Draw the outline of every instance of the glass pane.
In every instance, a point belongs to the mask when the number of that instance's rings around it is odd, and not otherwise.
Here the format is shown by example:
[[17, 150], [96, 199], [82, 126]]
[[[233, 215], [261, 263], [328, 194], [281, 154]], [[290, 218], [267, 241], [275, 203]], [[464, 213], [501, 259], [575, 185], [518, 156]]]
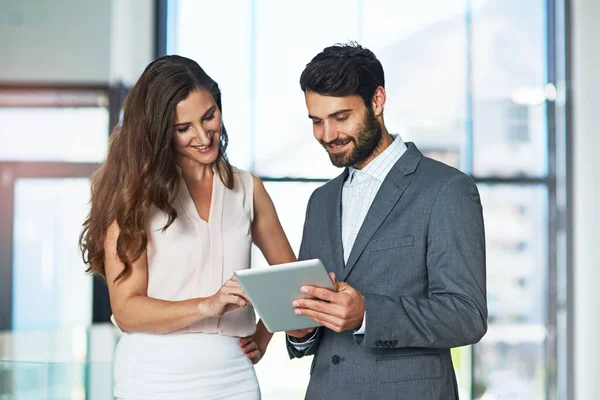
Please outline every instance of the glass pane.
[[520, 400], [545, 400], [544, 389], [545, 379], [544, 346], [543, 337], [530, 341], [520, 340], [513, 343], [499, 338], [495, 343], [487, 339], [475, 346], [475, 362], [473, 388], [473, 400], [501, 399]]
[[466, 5], [465, 0], [432, 0], [421, 2], [387, 0], [365, 1], [363, 19], [363, 41], [378, 57], [382, 63], [386, 74], [386, 90], [388, 94], [384, 113], [386, 125], [391, 132], [399, 132], [405, 141], [414, 141], [424, 154], [456, 167], [461, 167], [461, 148], [465, 134], [467, 95], [466, 89], [467, 75], [467, 40], [465, 19]]
[[472, 374], [472, 346], [465, 346], [451, 349], [452, 360], [455, 371], [460, 399], [469, 399], [471, 394]]
[[[359, 0], [334, 0], [328, 1], [310, 0], [299, 2], [283, 2], [276, 0], [257, 0], [256, 16], [256, 136], [255, 141], [256, 173], [266, 176], [289, 176], [332, 177], [339, 174], [339, 170], [331, 165], [324, 149], [317, 143], [312, 134], [312, 128], [299, 82], [301, 72], [314, 55], [325, 47], [360, 36]], [[311, 24], [311, 29], [307, 29], [307, 24]]]
[[0, 399], [26, 400], [33, 399], [61, 399], [86, 400], [85, 382], [86, 372], [86, 365], [81, 363], [77, 364], [57, 363], [13, 362], [0, 361], [0, 376], [4, 382], [0, 382]]
[[545, 356], [547, 276], [547, 227], [548, 219], [547, 188], [540, 186], [502, 186], [480, 185], [486, 227], [489, 330], [481, 343], [474, 346], [474, 368], [473, 389], [476, 399], [499, 398], [516, 399], [544, 399], [545, 386]]
[[[231, 139], [229, 155], [235, 166], [250, 168], [261, 176], [331, 178], [339, 173], [312, 135], [312, 129], [298, 81], [303, 68], [317, 52], [334, 43], [356, 40], [375, 52], [382, 62], [386, 73], [386, 87], [389, 94], [386, 106], [386, 124], [392, 133], [400, 133], [404, 139], [415, 141], [424, 153], [454, 166], [459, 166], [465, 129], [467, 62], [466, 45], [465, 0], [433, 0], [419, 3], [389, 0], [347, 0], [283, 2], [275, 0], [215, 1], [171, 0], [169, 4], [169, 51], [196, 59], [223, 87], [224, 116]], [[198, 15], [211, 15], [200, 24], [196, 22]], [[305, 29], [310, 21], [328, 21], [311, 25], [311, 29]], [[199, 45], [199, 38], [211, 37]]]
[[28, 400], [49, 399], [70, 399], [113, 400], [113, 385], [112, 362], [114, 350], [120, 334], [112, 324], [107, 324], [95, 324], [87, 327], [76, 326], [54, 330], [0, 332], [0, 399]]
[[[295, 254], [297, 255], [300, 247], [302, 236], [307, 204], [310, 197], [314, 190], [323, 185], [323, 182], [312, 182], [308, 183], [300, 182], [264, 182], [265, 187], [275, 206], [280, 221]], [[257, 262], [264, 262], [257, 260], [253, 260]], [[260, 266], [267, 266], [265, 264]]]
[[[303, 400], [310, 376], [309, 373], [312, 357], [290, 360], [285, 345], [285, 334], [276, 332], [263, 359], [255, 366], [262, 393], [263, 400], [277, 400], [281, 399], [298, 400]], [[301, 240], [307, 203], [310, 196], [315, 189], [323, 183], [273, 182], [265, 182], [265, 186], [275, 205], [279, 218], [296, 255], [299, 249]], [[268, 265], [259, 250], [253, 246], [253, 267]]]
[[475, 0], [474, 4], [472, 37], [473, 41], [473, 173], [477, 176], [541, 176], [546, 174], [547, 148], [546, 96], [553, 96], [554, 89], [545, 87], [547, 81], [546, 60], [546, 0], [536, 0], [521, 2], [511, 2]]
[[105, 157], [108, 148], [109, 116], [108, 108], [0, 108], [0, 161], [47, 161], [70, 162], [101, 162]]
[[[459, 164], [460, 144], [464, 135], [466, 62], [466, 39], [464, 17], [465, 1], [431, 1], [424, 3], [407, 2], [387, 0], [368, 1], [313, 1], [291, 4], [274, 1], [257, 1], [256, 132], [256, 172], [262, 175], [282, 176], [334, 177], [339, 171], [331, 166], [328, 157], [312, 136], [312, 130], [298, 82], [301, 72], [308, 61], [326, 46], [354, 39], [374, 51], [384, 66], [388, 96], [385, 115], [386, 125], [392, 133], [400, 133], [405, 140], [415, 140], [424, 152], [455, 165]], [[329, 21], [315, 29], [305, 29], [306, 21], [316, 20], [314, 9], [318, 9], [318, 19]], [[277, 18], [281, 15], [293, 15], [293, 18]]]
[[169, 6], [170, 15], [169, 20], [176, 24], [168, 29], [175, 33], [168, 41], [167, 53], [171, 54], [175, 53], [195, 60], [219, 85], [222, 92], [223, 120], [229, 136], [229, 146], [227, 151], [230, 161], [236, 166], [243, 169], [251, 169], [253, 154], [249, 150], [252, 145], [252, 134], [254, 113], [252, 107], [254, 82], [251, 42], [252, 36], [251, 0], [202, 1], [192, 0], [171, 0]]
[[15, 196], [13, 257], [13, 330], [54, 329], [66, 325], [85, 325], [91, 323], [92, 299], [92, 278], [84, 273], [85, 268], [79, 253], [77, 242], [81, 230], [81, 226], [89, 210], [90, 181], [86, 177], [75, 179], [18, 179], [15, 183]]

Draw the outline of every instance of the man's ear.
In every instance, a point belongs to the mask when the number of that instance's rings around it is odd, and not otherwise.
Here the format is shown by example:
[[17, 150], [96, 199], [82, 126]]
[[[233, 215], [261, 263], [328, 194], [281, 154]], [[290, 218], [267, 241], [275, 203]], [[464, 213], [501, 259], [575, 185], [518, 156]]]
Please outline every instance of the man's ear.
[[380, 116], [383, 113], [384, 107], [386, 100], [386, 93], [385, 89], [381, 86], [379, 86], [376, 90], [375, 94], [373, 95], [372, 104], [372, 108], [373, 112], [376, 117]]

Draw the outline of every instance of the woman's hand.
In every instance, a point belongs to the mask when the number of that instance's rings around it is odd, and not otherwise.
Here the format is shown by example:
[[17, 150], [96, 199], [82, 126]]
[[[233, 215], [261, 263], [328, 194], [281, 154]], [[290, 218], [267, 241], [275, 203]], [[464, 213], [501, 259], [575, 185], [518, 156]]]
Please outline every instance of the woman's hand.
[[225, 313], [245, 306], [250, 303], [244, 291], [234, 275], [227, 281], [223, 285], [215, 294], [207, 298], [203, 305], [207, 308], [206, 313], [208, 317], [220, 317]]
[[239, 344], [243, 352], [252, 362], [254, 364], [258, 363], [262, 358], [273, 335], [274, 334], [267, 330], [262, 320], [257, 323], [256, 329], [253, 335], [239, 339]]
[[258, 363], [262, 358], [266, 350], [266, 345], [262, 346], [257, 342], [259, 341], [254, 338], [255, 335], [242, 338], [239, 340], [239, 344], [242, 349], [244, 353], [252, 362], [254, 364]]

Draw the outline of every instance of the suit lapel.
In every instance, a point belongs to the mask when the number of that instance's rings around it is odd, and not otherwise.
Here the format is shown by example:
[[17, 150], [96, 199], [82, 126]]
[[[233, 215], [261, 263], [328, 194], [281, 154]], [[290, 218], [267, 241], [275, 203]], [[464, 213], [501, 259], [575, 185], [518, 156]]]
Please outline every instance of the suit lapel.
[[348, 169], [334, 180], [333, 184], [334, 195], [328, 197], [327, 211], [328, 219], [327, 226], [331, 250], [332, 250], [334, 265], [327, 265], [329, 272], [334, 272], [337, 276], [342, 272], [344, 268], [343, 247], [341, 231], [341, 206], [343, 185], [348, 175]]
[[[347, 262], [340, 274], [336, 273], [336, 279], [340, 281], [345, 281], [373, 236], [398, 202], [405, 191], [411, 182], [406, 176], [414, 173], [423, 156], [413, 143], [407, 142], [407, 150], [397, 162], [387, 175], [372, 203], [356, 238]], [[341, 189], [338, 203], [341, 210]]]
[[372, 204], [358, 233], [356, 238], [346, 265], [342, 273], [337, 279], [341, 281], [345, 280], [349, 274], [372, 237], [387, 217], [399, 200], [406, 189], [410, 184], [410, 180], [392, 169], [391, 173], [388, 175], [382, 184]]

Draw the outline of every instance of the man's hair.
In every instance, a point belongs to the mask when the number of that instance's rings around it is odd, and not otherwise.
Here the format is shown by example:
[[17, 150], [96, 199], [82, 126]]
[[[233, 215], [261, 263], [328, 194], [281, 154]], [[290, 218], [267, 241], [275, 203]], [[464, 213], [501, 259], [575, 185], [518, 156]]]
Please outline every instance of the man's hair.
[[303, 92], [312, 91], [322, 95], [338, 97], [357, 95], [361, 97], [369, 110], [372, 99], [379, 85], [384, 87], [384, 72], [381, 64], [373, 52], [361, 46], [355, 42], [350, 42], [346, 44], [338, 44], [326, 48], [312, 59], [305, 68], [300, 78], [300, 85]]

